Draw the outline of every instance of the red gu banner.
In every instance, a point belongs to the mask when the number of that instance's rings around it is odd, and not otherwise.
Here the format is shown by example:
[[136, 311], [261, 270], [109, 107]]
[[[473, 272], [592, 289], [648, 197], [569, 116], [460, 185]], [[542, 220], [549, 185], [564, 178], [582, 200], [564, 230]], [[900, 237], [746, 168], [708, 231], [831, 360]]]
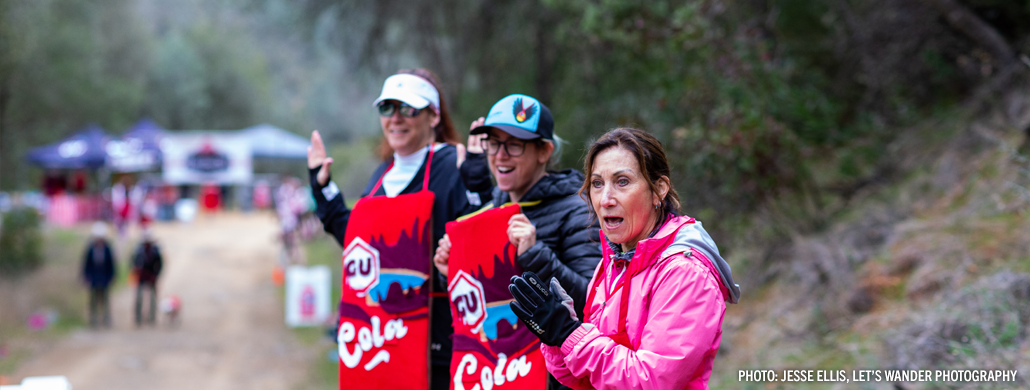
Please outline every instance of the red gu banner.
[[448, 285], [454, 329], [451, 369], [453, 390], [530, 389], [545, 389], [547, 382], [546, 368], [539, 347], [538, 338], [520, 323], [508, 305], [512, 297], [507, 287], [511, 276], [523, 273], [516, 261], [516, 248], [509, 243], [506, 232], [509, 219], [520, 212], [520, 206], [516, 204], [482, 212], [466, 219], [448, 223], [446, 228], [452, 244], [448, 265]]
[[430, 219], [434, 196], [430, 191], [392, 197], [366, 197], [358, 201], [351, 213], [345, 240], [347, 244], [343, 254], [343, 285], [340, 305], [339, 352], [340, 389], [427, 389], [429, 381], [429, 313], [428, 308], [431, 285], [430, 277], [432, 232]]

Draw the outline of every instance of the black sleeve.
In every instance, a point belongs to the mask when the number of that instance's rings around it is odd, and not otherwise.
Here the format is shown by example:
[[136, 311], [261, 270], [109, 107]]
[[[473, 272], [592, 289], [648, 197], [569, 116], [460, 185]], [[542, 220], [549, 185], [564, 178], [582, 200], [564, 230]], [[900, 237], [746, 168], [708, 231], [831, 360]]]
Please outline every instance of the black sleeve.
[[461, 215], [467, 214], [478, 210], [493, 200], [493, 192], [494, 186], [492, 180], [488, 164], [484, 154], [480, 153], [469, 153], [466, 160], [459, 169], [462, 185], [469, 193], [466, 195], [471, 198], [477, 198], [479, 201], [474, 203], [470, 198], [469, 207]]
[[472, 192], [481, 193], [488, 193], [493, 185], [490, 174], [489, 167], [484, 154], [480, 153], [468, 153], [467, 158], [460, 168], [461, 178], [465, 188]]
[[142, 267], [145, 262], [143, 246], [141, 243], [134, 251], [129, 263], [130, 267], [134, 269], [138, 269]]
[[116, 269], [113, 252], [109, 245], [105, 243], [105, 251], [104, 249], [106, 259], [105, 264], [105, 268], [106, 266], [105, 272], [109, 275], [111, 280], [114, 280], [116, 273]]
[[534, 272], [545, 282], [554, 276], [573, 298], [577, 312], [581, 315], [584, 307], [589, 282], [601, 257], [600, 247], [597, 242], [599, 227], [595, 224], [588, 225], [588, 208], [584, 205], [570, 205], [564, 208], [568, 212], [563, 216], [559, 232], [561, 238], [558, 253], [539, 240], [517, 259], [525, 270]]
[[81, 276], [88, 281], [91, 279], [91, 276], [88, 271], [89, 271], [90, 259], [93, 245], [92, 240], [87, 247], [84, 255], [82, 264], [81, 269]]
[[[344, 240], [351, 210], [346, 205], [342, 192], [338, 193], [331, 199], [327, 199], [322, 190], [334, 184], [330, 176], [327, 186], [320, 185], [317, 180], [317, 175], [319, 168], [309, 168], [309, 177], [313, 195], [316, 205], [315, 213], [322, 222], [324, 231], [325, 231], [334, 237], [341, 247], [345, 245]], [[386, 168], [386, 164], [381, 164], [371, 178], [362, 195], [363, 196], [368, 194], [373, 186], [384, 173]]]
[[163, 268], [163, 259], [159, 248], [155, 244], [154, 249], [154, 257], [155, 255], [154, 264], [154, 271], [155, 275], [159, 275]]

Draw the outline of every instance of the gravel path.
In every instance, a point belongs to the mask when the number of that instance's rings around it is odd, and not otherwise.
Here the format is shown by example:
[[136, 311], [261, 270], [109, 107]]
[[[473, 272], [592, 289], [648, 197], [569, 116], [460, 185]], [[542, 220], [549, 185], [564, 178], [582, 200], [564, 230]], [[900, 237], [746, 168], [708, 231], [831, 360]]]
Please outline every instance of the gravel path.
[[282, 301], [269, 276], [279, 253], [276, 237], [277, 223], [269, 214], [229, 214], [202, 216], [191, 224], [170, 223], [154, 226], [154, 233], [165, 255], [165, 270], [158, 287], [160, 295], [177, 294], [182, 300], [181, 325], [173, 327], [160, 317], [157, 326], [137, 328], [132, 320], [134, 289], [126, 288], [112, 295], [113, 328], [105, 330], [79, 330], [21, 366], [12, 378], [18, 380], [25, 376], [66, 375], [76, 390], [157, 389], [291, 389], [303, 382], [313, 355], [296, 341], [283, 323]]

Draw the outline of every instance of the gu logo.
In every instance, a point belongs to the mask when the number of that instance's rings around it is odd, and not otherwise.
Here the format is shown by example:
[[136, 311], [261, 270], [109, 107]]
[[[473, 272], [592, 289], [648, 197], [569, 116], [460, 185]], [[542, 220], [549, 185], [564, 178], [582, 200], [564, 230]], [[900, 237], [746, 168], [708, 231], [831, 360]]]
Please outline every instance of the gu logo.
[[343, 259], [344, 283], [355, 292], [358, 297], [363, 297], [372, 288], [378, 284], [380, 267], [380, 255], [377, 249], [368, 244], [359, 237], [355, 237], [351, 242], [343, 253]]
[[451, 302], [454, 307], [458, 317], [463, 324], [471, 328], [472, 333], [478, 333], [481, 326], [487, 317], [484, 289], [481, 283], [463, 270], [459, 270], [451, 282], [448, 287]]

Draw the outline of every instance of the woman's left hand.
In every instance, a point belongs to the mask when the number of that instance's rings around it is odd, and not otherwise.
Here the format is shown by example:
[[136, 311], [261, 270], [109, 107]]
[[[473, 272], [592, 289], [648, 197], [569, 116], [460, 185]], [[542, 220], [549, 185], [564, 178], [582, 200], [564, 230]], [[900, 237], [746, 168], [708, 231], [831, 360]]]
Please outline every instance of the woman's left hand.
[[520, 213], [509, 218], [507, 233], [509, 240], [517, 249], [517, 255], [521, 255], [536, 243], [536, 231], [535, 227], [528, 219], [525, 214]]
[[552, 277], [547, 285], [534, 273], [526, 271], [522, 276], [512, 276], [508, 288], [514, 299], [508, 305], [519, 319], [545, 344], [551, 346], [562, 346], [565, 341], [582, 323], [576, 314], [573, 300], [561, 286], [557, 279]]

